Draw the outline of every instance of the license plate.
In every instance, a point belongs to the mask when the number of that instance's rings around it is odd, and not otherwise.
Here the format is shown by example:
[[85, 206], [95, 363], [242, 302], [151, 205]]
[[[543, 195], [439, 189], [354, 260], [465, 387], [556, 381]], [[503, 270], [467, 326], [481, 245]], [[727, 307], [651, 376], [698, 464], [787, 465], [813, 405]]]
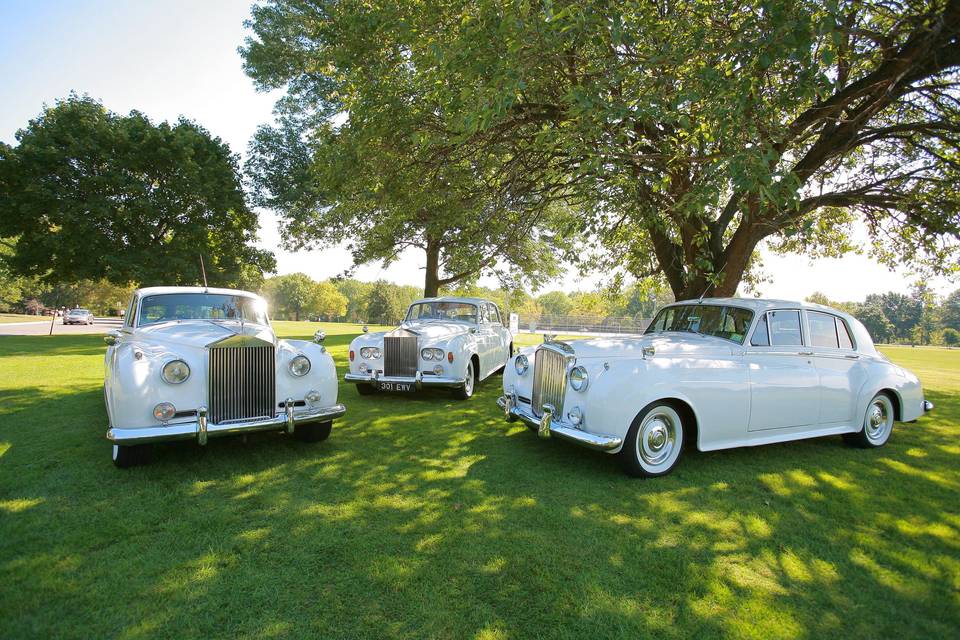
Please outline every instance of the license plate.
[[415, 385], [412, 383], [384, 382], [380, 381], [379, 384], [379, 391], [400, 392], [406, 393], [415, 391]]

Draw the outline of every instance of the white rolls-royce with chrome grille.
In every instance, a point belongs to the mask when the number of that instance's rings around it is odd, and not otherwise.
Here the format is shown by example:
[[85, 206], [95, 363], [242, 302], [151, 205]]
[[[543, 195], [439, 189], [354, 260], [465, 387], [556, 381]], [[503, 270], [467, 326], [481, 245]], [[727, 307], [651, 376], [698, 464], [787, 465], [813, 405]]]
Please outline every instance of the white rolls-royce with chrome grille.
[[112, 442], [113, 462], [121, 468], [149, 461], [153, 442], [193, 439], [203, 446], [210, 437], [268, 430], [283, 430], [304, 441], [320, 441], [329, 437], [333, 420], [345, 414], [345, 407], [337, 402], [337, 376], [332, 358], [320, 343], [300, 340], [278, 340], [270, 324], [264, 299], [254, 294], [238, 290], [192, 287], [158, 287], [135, 290], [121, 328], [106, 335], [104, 395], [109, 424], [107, 438]]
[[349, 352], [349, 370], [344, 379], [357, 385], [358, 393], [365, 395], [380, 392], [412, 392], [428, 387], [451, 389], [456, 397], [466, 399], [472, 396], [477, 383], [503, 368], [513, 351], [512, 335], [504, 323], [500, 310], [495, 303], [477, 298], [443, 297], [418, 300], [409, 307], [404, 320], [398, 328], [388, 332], [366, 333], [351, 341]]
[[499, 404], [509, 421], [521, 420], [545, 438], [556, 436], [587, 447], [617, 455], [629, 475], [657, 476], [669, 473], [680, 460], [685, 444], [705, 451], [841, 434], [848, 443], [864, 448], [881, 447], [890, 437], [895, 421], [913, 421], [934, 407], [924, 397], [919, 378], [880, 355], [863, 325], [850, 315], [820, 305], [757, 299], [705, 299], [674, 303], [660, 310], [642, 337], [600, 338], [567, 342], [552, 341], [519, 352], [506, 367]]

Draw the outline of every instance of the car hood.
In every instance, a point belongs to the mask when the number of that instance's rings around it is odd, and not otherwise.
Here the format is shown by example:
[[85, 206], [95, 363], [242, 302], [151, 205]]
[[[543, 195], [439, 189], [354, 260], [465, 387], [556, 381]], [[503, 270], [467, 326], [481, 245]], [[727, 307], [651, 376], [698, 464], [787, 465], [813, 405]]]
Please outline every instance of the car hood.
[[276, 338], [271, 328], [255, 324], [246, 324], [242, 325], [238, 322], [210, 322], [193, 320], [178, 322], [168, 322], [137, 328], [137, 337], [141, 340], [161, 346], [173, 346], [202, 348], [235, 335], [254, 337], [276, 345]]
[[741, 348], [733, 342], [720, 338], [690, 333], [669, 333], [665, 333], [626, 338], [595, 338], [571, 341], [567, 343], [572, 347], [577, 358], [643, 358], [643, 348], [653, 348], [655, 357], [680, 357], [689, 356], [694, 357], [724, 355], [728, 356]]
[[421, 340], [440, 340], [463, 334], [468, 333], [472, 325], [459, 322], [429, 321], [414, 321], [401, 323], [401, 327], [418, 335]]

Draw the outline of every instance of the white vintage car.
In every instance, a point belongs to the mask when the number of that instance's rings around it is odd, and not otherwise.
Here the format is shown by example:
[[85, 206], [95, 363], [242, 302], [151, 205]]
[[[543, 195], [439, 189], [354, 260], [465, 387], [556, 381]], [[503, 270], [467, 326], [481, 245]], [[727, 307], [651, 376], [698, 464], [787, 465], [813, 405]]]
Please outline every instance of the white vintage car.
[[153, 287], [134, 291], [122, 328], [107, 335], [104, 391], [114, 463], [121, 468], [149, 461], [153, 442], [192, 439], [204, 446], [209, 437], [267, 430], [284, 430], [302, 440], [319, 441], [329, 437], [332, 420], [345, 414], [345, 407], [337, 402], [338, 383], [334, 362], [321, 344], [299, 340], [279, 340], [270, 326], [265, 301], [257, 295], [237, 290], [193, 287]]
[[766, 444], [827, 435], [843, 435], [846, 442], [862, 447], [880, 447], [889, 439], [895, 420], [912, 422], [934, 406], [925, 400], [919, 378], [880, 355], [863, 325], [850, 315], [818, 305], [772, 300], [740, 299], [705, 299], [674, 303], [660, 310], [643, 336], [631, 338], [598, 338], [566, 342], [549, 341], [537, 347], [525, 349], [512, 359], [503, 376], [504, 395], [497, 401], [509, 420], [521, 420], [545, 438], [555, 436], [618, 456], [629, 475], [660, 476], [672, 471], [686, 444], [704, 451]]
[[349, 371], [343, 379], [356, 384], [358, 392], [365, 395], [379, 391], [412, 392], [425, 387], [451, 388], [457, 398], [466, 399], [472, 396], [477, 383], [503, 368], [512, 354], [513, 345], [512, 334], [504, 324], [500, 310], [493, 302], [476, 298], [443, 297], [418, 300], [409, 307], [404, 320], [398, 328], [390, 332], [366, 333], [351, 341], [349, 352]]

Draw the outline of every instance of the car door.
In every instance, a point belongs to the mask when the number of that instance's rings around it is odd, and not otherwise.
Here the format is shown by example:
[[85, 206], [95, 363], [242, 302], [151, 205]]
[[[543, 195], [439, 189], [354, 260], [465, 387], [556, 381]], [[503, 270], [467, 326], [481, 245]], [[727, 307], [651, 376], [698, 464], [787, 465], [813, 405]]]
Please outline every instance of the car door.
[[771, 310], [759, 318], [750, 338], [745, 354], [750, 380], [751, 406], [748, 431], [759, 431], [816, 425], [819, 419], [820, 390], [818, 373], [813, 361], [813, 353], [805, 344], [801, 311], [797, 309]]
[[495, 346], [496, 350], [495, 355], [495, 362], [497, 367], [506, 363], [509, 356], [509, 346], [513, 340], [509, 330], [504, 324], [504, 319], [500, 312], [499, 308], [493, 303], [488, 303], [490, 321], [492, 330], [496, 337]]
[[824, 425], [837, 424], [851, 424], [854, 420], [857, 395], [866, 378], [866, 366], [856, 351], [849, 328], [841, 318], [829, 313], [809, 310], [806, 313], [810, 336], [810, 343], [814, 353], [814, 361], [820, 380], [821, 396], [819, 422]]

